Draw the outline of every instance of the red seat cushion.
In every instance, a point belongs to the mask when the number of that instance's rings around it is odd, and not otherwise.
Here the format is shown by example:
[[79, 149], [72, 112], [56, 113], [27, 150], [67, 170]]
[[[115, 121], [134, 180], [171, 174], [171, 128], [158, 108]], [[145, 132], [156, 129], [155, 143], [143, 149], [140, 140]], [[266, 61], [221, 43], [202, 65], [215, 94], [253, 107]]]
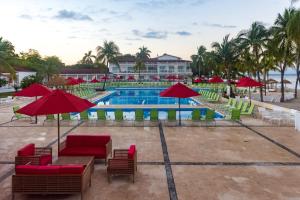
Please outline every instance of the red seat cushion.
[[59, 174], [59, 172], [60, 166], [50, 166], [52, 165], [46, 166], [28, 165], [18, 165], [20, 166], [16, 166], [15, 171], [16, 169], [16, 174]]
[[62, 150], [59, 155], [62, 156], [95, 156], [97, 158], [106, 158], [106, 149], [103, 147], [69, 147]]
[[50, 155], [42, 155], [40, 158], [40, 163], [38, 164], [43, 165], [47, 165], [52, 163], [52, 156]]
[[19, 150], [18, 152], [18, 156], [33, 156], [35, 152], [35, 145], [33, 144], [29, 144]]
[[107, 144], [110, 140], [110, 136], [106, 135], [68, 135], [66, 141], [66, 147], [78, 147], [87, 146], [91, 147], [98, 146], [103, 146]]
[[82, 173], [84, 170], [85, 166], [83, 165], [62, 165], [59, 170], [60, 174], [82, 174]]
[[136, 146], [135, 145], [131, 145], [129, 148], [128, 153], [128, 158], [133, 159], [134, 159], [134, 155], [136, 151]]

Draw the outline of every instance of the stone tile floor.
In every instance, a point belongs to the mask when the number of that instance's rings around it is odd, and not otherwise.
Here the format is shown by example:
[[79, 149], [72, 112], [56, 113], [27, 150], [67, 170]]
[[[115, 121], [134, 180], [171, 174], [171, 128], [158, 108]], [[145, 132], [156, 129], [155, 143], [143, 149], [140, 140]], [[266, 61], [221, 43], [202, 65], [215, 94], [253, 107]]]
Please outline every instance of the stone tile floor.
[[[206, 127], [134, 127], [98, 126], [94, 127], [83, 125], [73, 127], [76, 123], [61, 128], [62, 135], [70, 130], [71, 134], [111, 134], [113, 142], [113, 148], [126, 148], [133, 143], [137, 145], [138, 153], [138, 173], [134, 184], [126, 177], [114, 177], [111, 183], [107, 182], [105, 165], [101, 161], [95, 165], [95, 169], [92, 179], [92, 185], [85, 194], [85, 199], [184, 199], [192, 200], [196, 199], [237, 200], [243, 199], [248, 200], [271, 200], [280, 199], [293, 200], [300, 199], [300, 134], [291, 127], [276, 127], [252, 118], [242, 120], [242, 124], [235, 124], [223, 122], [216, 127], [212, 126]], [[14, 170], [13, 160], [17, 149], [30, 142], [34, 143], [38, 146], [46, 146], [57, 139], [57, 127], [48, 125], [42, 126], [42, 117], [38, 125], [31, 124], [27, 121], [17, 121], [6, 123], [10, 119], [12, 114], [9, 109], [0, 109], [0, 122], [5, 124], [0, 125], [0, 199], [11, 199], [11, 175]], [[17, 195], [15, 199], [80, 199], [80, 195], [43, 196], [33, 195]], [[55, 160], [57, 156], [57, 143], [52, 144]]]

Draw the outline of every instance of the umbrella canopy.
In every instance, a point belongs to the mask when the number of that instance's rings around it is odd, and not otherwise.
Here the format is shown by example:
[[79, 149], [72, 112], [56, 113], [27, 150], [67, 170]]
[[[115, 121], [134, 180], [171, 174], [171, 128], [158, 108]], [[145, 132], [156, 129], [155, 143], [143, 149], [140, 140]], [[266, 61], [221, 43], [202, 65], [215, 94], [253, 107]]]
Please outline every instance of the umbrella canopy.
[[15, 93], [15, 96], [34, 97], [41, 96], [43, 96], [47, 94], [51, 93], [51, 89], [50, 89], [47, 87], [41, 84], [35, 83], [34, 83], [29, 86], [25, 88], [20, 91]]
[[135, 80], [134, 76], [130, 75], [127, 79], [128, 80]]
[[107, 80], [111, 79], [107, 76], [103, 76], [102, 78], [101, 76], [101, 80]]
[[218, 76], [213, 76], [210, 80], [209, 78], [209, 83], [223, 83], [224, 82], [223, 79]]
[[91, 83], [97, 83], [101, 81], [99, 81], [95, 78], [91, 80]]
[[176, 80], [177, 79], [176, 75], [168, 75], [166, 78], [170, 81]]
[[266, 82], [266, 84], [274, 84], [279, 82], [273, 79], [268, 79]]
[[78, 80], [74, 78], [70, 77], [65, 80], [67, 81], [66, 84], [69, 85], [75, 85], [79, 84]]
[[194, 81], [194, 83], [201, 83], [202, 81], [202, 79], [198, 77], [199, 78], [195, 78]]
[[201, 95], [188, 87], [180, 83], [177, 83], [163, 91], [160, 94], [161, 97], [172, 97], [179, 98], [178, 100], [179, 110], [179, 125], [181, 125], [181, 121], [180, 106], [180, 98], [185, 98], [194, 97], [192, 96], [197, 96]]
[[249, 87], [249, 94], [250, 104], [251, 102], [251, 94], [250, 87], [262, 87], [263, 85], [262, 83], [258, 82], [255, 80], [248, 77], [242, 77], [244, 78], [240, 78], [236, 86], [239, 87]]
[[292, 83], [288, 80], [284, 79], [282, 82], [285, 84], [290, 84]]
[[161, 79], [157, 76], [152, 76], [151, 79], [157, 81]]
[[42, 115], [54, 114], [58, 114], [57, 118], [58, 128], [58, 150], [59, 152], [60, 139], [60, 135], [59, 114], [62, 113], [77, 112], [81, 112], [91, 107], [95, 106], [96, 105], [86, 100], [78, 97], [69, 93], [67, 93], [62, 90], [55, 90], [41, 98], [36, 101], [29, 104], [19, 109], [17, 112], [23, 114], [31, 116]]
[[81, 78], [78, 78], [77, 81], [79, 83], [85, 83], [86, 81]]

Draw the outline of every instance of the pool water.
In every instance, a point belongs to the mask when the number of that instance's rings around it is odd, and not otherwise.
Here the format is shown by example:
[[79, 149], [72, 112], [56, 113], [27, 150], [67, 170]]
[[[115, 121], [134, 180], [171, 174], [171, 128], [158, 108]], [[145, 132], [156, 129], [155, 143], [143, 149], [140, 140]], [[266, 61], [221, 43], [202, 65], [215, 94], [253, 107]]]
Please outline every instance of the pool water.
[[[151, 104], [152, 105], [171, 105], [178, 104], [178, 98], [173, 98], [161, 97], [159, 96], [160, 92], [164, 90], [166, 88], [158, 88], [144, 89], [146, 88], [140, 89], [126, 88], [118, 89], [118, 88], [113, 91], [113, 93], [103, 98], [97, 100], [93, 103], [100, 105], [125, 105], [123, 104], [131, 105], [147, 105]], [[180, 100], [180, 104], [185, 105], [199, 105], [200, 103], [193, 100], [194, 99], [188, 98], [183, 98], [181, 99]]]
[[[107, 120], [114, 120], [115, 118], [114, 111], [116, 110], [112, 108], [92, 108], [88, 110], [90, 120], [91, 119], [97, 119], [97, 110], [102, 109], [100, 110], [105, 110]], [[123, 108], [123, 116], [124, 120], [134, 120], [135, 118], [135, 109], [129, 108]], [[186, 120], [191, 120], [192, 118], [192, 114], [193, 108], [182, 108], [180, 111], [181, 115], [181, 119]], [[158, 111], [160, 120], [166, 120], [167, 118], [168, 108], [159, 108]], [[144, 119], [146, 120], [150, 120], [150, 110], [152, 109], [146, 108], [144, 110], [143, 108], [144, 114]], [[208, 108], [197, 108], [201, 111], [201, 116], [205, 116], [207, 109]], [[222, 119], [223, 115], [217, 112], [215, 114], [215, 119]], [[73, 118], [76, 119], [80, 119], [79, 114], [74, 113]], [[179, 119], [179, 112], [177, 108], [176, 111], [176, 118]]]

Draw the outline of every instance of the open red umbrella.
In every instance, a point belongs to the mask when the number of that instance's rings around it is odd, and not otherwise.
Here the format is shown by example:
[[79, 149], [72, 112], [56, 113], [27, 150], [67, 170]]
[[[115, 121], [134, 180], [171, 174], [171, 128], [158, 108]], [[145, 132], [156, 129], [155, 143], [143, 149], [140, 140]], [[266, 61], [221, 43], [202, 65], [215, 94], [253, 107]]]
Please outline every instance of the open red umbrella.
[[132, 81], [133, 81], [135, 80], [134, 76], [130, 75], [127, 79], [127, 80]]
[[69, 85], [75, 85], [79, 84], [78, 80], [72, 77], [69, 77], [65, 80], [67, 81], [66, 84]]
[[91, 83], [97, 83], [101, 81], [99, 81], [95, 78], [91, 80]]
[[157, 76], [152, 76], [151, 79], [155, 81], [157, 81], [161, 79]]
[[101, 77], [101, 80], [105, 81], [103, 80], [109, 80], [109, 77], [107, 76], [102, 76], [104, 77]]
[[31, 103], [21, 108], [17, 111], [18, 113], [25, 114], [30, 116], [43, 115], [53, 114], [57, 114], [58, 136], [58, 150], [59, 152], [60, 138], [60, 125], [59, 114], [64, 113], [77, 112], [81, 112], [91, 107], [95, 106], [96, 105], [92, 103], [85, 99], [82, 99], [76, 96], [69, 93], [67, 93], [62, 90], [57, 89], [34, 102]]
[[166, 77], [169, 81], [173, 81], [177, 79], [178, 78], [174, 75], [169, 75]]
[[[15, 96], [33, 97], [35, 97], [35, 99], [36, 101], [38, 96], [43, 96], [48, 94], [51, 93], [51, 89], [41, 84], [37, 83], [34, 83], [29, 86], [23, 89], [22, 90], [15, 93]], [[35, 123], [37, 123], [37, 116], [35, 116]]]
[[200, 78], [196, 78], [195, 80], [194, 78], [194, 83], [201, 83], [202, 81], [202, 79]]
[[179, 112], [179, 125], [181, 125], [181, 121], [180, 106], [180, 99], [183, 98], [187, 98], [195, 96], [197, 96], [201, 95], [188, 87], [180, 83], [177, 83], [172, 86], [161, 92], [160, 95], [162, 97], [173, 97], [178, 98]]
[[77, 82], [81, 84], [82, 83], [86, 83], [86, 81], [81, 78], [79, 78], [78, 77]]
[[218, 76], [213, 76], [210, 80], [209, 78], [209, 83], [223, 83], [224, 82], [223, 79]]
[[239, 87], [249, 87], [249, 97], [251, 103], [251, 94], [250, 87], [262, 87], [263, 85], [262, 83], [258, 82], [255, 80], [251, 78], [247, 77], [243, 77], [238, 80], [240, 81], [238, 81], [236, 86]]

